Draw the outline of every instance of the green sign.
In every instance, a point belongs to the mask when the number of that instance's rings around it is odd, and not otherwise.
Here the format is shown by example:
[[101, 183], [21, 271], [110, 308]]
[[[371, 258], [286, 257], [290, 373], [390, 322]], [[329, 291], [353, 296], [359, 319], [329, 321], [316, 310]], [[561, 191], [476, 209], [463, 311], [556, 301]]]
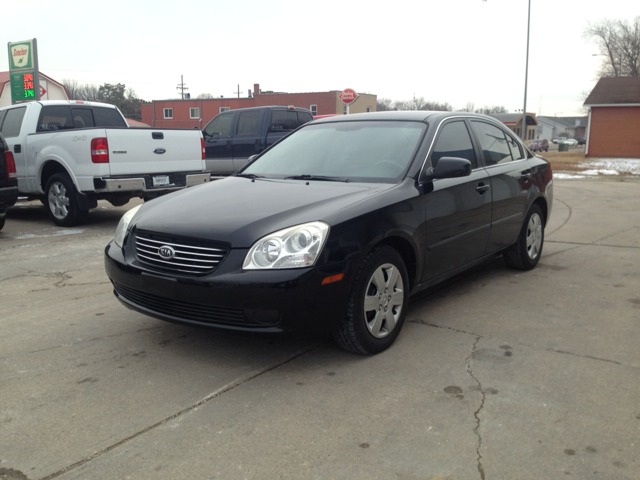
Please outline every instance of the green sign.
[[37, 48], [37, 41], [35, 38], [30, 40], [18, 42], [8, 43], [8, 49], [10, 72], [11, 96], [13, 104], [27, 101], [40, 100], [39, 74]]
[[32, 69], [31, 71], [11, 72], [11, 90], [12, 102], [19, 102], [36, 99], [35, 73]]
[[33, 40], [14, 43], [9, 43], [9, 50], [10, 70], [34, 69], [34, 57], [33, 53], [34, 51]]

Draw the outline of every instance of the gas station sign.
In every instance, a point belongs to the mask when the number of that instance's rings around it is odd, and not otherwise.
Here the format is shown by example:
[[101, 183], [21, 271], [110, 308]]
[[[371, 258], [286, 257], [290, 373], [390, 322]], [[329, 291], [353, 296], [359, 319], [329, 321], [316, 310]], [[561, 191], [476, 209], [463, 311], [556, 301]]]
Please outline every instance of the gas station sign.
[[37, 51], [37, 42], [35, 38], [27, 41], [9, 43], [8, 48], [10, 71], [11, 95], [12, 103], [18, 103], [35, 100], [40, 100], [41, 92], [39, 81], [39, 77]]

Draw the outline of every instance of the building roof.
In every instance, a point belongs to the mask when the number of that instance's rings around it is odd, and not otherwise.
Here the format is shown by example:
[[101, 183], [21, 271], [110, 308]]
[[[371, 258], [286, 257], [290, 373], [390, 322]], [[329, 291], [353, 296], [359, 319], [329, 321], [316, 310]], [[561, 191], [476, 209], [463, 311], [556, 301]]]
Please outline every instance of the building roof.
[[585, 101], [583, 105], [590, 105], [640, 104], [640, 77], [606, 77], [600, 79], [590, 94]]
[[[522, 120], [522, 114], [518, 113], [507, 113], [505, 114], [490, 114], [490, 116], [501, 122], [506, 125], [515, 125]], [[537, 121], [534, 115], [528, 112], [527, 113], [527, 125], [537, 125]]]
[[549, 116], [541, 116], [537, 118], [545, 123], [552, 122], [567, 127], [573, 128], [581, 126], [586, 126], [588, 122], [588, 116], [563, 117]]

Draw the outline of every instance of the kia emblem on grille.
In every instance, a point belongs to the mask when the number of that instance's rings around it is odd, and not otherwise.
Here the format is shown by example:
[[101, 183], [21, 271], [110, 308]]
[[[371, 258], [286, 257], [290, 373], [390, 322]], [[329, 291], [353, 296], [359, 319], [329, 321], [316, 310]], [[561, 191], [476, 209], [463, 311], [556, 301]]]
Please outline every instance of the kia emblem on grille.
[[162, 148], [157, 148], [153, 150], [153, 153], [158, 154], [162, 154], [166, 153], [166, 150]]
[[159, 256], [164, 259], [167, 260], [173, 259], [175, 256], [175, 250], [170, 246], [168, 246], [164, 245], [166, 246], [161, 246], [158, 251]]

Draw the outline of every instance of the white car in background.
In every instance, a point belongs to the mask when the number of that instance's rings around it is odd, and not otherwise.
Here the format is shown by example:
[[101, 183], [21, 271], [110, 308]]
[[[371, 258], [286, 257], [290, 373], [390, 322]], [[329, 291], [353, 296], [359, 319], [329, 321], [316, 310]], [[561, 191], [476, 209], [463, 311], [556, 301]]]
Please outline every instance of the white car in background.
[[559, 143], [569, 144], [571, 146], [576, 146], [578, 145], [578, 141], [575, 139], [565, 139], [560, 141]]

